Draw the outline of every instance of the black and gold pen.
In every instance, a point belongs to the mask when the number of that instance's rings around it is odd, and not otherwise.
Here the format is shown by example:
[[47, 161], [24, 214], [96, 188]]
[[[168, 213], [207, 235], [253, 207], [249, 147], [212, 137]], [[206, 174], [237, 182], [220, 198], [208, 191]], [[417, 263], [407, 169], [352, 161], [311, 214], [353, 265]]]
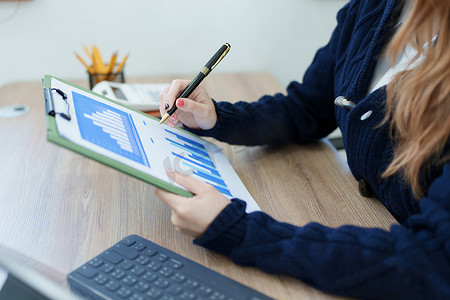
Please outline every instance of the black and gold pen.
[[[194, 78], [186, 88], [177, 98], [187, 98], [195, 89], [201, 82], [218, 64], [225, 56], [229, 51], [232, 47], [226, 42], [214, 55], [206, 64], [196, 77]], [[177, 109], [175, 102], [172, 108], [164, 115], [160, 121], [160, 124], [164, 123]]]

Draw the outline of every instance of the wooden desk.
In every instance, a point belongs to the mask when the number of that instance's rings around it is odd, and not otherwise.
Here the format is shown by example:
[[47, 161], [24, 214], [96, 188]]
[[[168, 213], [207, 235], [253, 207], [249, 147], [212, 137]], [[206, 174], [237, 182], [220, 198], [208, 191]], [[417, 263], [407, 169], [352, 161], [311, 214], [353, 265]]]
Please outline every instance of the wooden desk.
[[[64, 284], [65, 275], [129, 234], [138, 234], [277, 299], [332, 299], [337, 297], [326, 295], [288, 276], [269, 275], [257, 269], [237, 266], [227, 258], [193, 245], [190, 238], [176, 232], [170, 222], [170, 210], [153, 195], [153, 187], [127, 175], [50, 143], [46, 141], [42, 88], [40, 81], [10, 84], [0, 89], [0, 105], [24, 104], [30, 107], [29, 114], [16, 118], [0, 120], [0, 252], [12, 254]], [[279, 220], [299, 225], [315, 221], [331, 226], [353, 224], [362, 226], [387, 228], [396, 221], [376, 199], [363, 198], [357, 191], [357, 184], [337, 152], [324, 141], [307, 146], [289, 145], [278, 147], [254, 147], [232, 146], [219, 143], [245, 185], [263, 210]], [[251, 74], [213, 74], [204, 82], [212, 98], [233, 101], [241, 100], [256, 101], [261, 95], [284, 91], [274, 78], [266, 74], [255, 73]], [[168, 76], [142, 78], [133, 82], [169, 82], [174, 78]], [[73, 82], [87, 86], [87, 81]]]

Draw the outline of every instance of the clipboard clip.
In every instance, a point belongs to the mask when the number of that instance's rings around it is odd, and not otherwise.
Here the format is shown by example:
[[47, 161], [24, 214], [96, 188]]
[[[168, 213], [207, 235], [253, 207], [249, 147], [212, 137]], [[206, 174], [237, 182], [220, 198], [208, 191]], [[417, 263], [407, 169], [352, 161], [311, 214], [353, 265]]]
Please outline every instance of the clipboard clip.
[[[70, 107], [68, 102], [67, 100], [67, 96], [62, 90], [55, 88], [46, 88], [48, 89], [44, 89], [45, 100], [46, 104], [46, 110], [47, 114], [52, 116], [59, 115], [66, 120], [69, 121], [71, 120], [71, 116], [69, 111]], [[62, 112], [56, 112], [54, 108], [54, 104], [52, 95], [51, 91], [54, 91], [61, 96], [63, 100], [66, 103], [67, 107], [67, 111], [66, 113]]]

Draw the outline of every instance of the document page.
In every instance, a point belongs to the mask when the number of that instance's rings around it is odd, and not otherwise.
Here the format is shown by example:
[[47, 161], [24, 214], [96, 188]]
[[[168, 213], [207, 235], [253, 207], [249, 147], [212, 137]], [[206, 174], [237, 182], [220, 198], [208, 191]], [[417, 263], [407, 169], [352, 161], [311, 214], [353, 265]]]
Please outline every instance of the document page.
[[59, 89], [68, 95], [65, 101], [55, 90], [51, 91], [55, 106], [55, 111], [69, 111], [71, 118], [70, 122], [57, 114], [55, 118], [59, 134], [74, 143], [167, 182], [174, 184], [167, 175], [165, 170], [170, 167], [187, 176], [192, 176], [201, 181], [212, 185], [227, 198], [238, 198], [247, 202], [247, 212], [260, 210], [219, 147], [198, 137], [184, 131], [170, 127], [164, 124], [159, 125], [159, 120], [150, 118], [137, 112], [71, 86], [52, 77], [51, 89]]

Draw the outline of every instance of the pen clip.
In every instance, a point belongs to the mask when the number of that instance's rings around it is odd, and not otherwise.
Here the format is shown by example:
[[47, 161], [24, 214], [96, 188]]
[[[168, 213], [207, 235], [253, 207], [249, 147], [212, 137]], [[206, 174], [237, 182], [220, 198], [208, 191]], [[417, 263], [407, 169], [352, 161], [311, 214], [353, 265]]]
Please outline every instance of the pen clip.
[[219, 63], [227, 54], [230, 51], [231, 47], [228, 43], [226, 43], [223, 45], [227, 47], [226, 48], [222, 54], [210, 69], [211, 70], [213, 70]]

